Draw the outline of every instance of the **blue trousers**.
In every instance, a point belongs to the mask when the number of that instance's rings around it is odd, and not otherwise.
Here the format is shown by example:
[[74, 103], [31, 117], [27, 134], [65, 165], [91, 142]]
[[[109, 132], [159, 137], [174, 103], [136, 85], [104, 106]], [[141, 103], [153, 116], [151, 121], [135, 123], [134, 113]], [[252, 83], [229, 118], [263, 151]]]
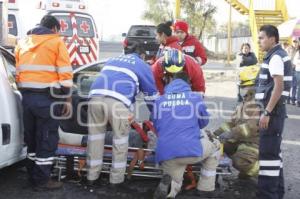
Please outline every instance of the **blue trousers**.
[[59, 116], [61, 111], [60, 106], [54, 106], [51, 111], [51, 104], [56, 100], [46, 93], [35, 93], [27, 91], [22, 92], [23, 97], [22, 101], [23, 107], [24, 137], [25, 142], [27, 146], [27, 163], [26, 165], [29, 176], [29, 180], [35, 185], [39, 185], [47, 183], [50, 177], [51, 170], [55, 156], [55, 152], [57, 148], [59, 138], [58, 131], [59, 122], [57, 120], [53, 119], [52, 114]]
[[297, 81], [296, 72], [294, 72], [293, 75], [291, 90], [289, 98], [290, 101], [294, 102], [296, 101], [297, 85]]
[[259, 158], [259, 163], [260, 167], [258, 181], [258, 199], [283, 199], [285, 191], [284, 188], [284, 183], [283, 168], [281, 151], [282, 133], [283, 131], [286, 112], [285, 111], [285, 107], [284, 105], [277, 111], [277, 115], [271, 116], [269, 126], [267, 129], [260, 130]]
[[300, 103], [300, 72], [296, 71], [296, 76], [295, 74], [296, 80], [296, 82], [295, 93], [297, 89], [297, 102]]

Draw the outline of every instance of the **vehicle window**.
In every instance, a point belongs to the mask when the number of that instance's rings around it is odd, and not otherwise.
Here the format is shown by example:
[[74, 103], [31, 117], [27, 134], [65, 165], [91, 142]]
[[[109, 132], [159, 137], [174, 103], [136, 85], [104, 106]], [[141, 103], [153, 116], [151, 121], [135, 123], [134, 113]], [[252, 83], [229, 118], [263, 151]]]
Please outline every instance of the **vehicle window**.
[[95, 33], [92, 20], [89, 18], [85, 17], [81, 17], [77, 16], [76, 19], [78, 35], [80, 37], [95, 37]]
[[9, 14], [8, 17], [8, 22], [9, 34], [11, 34], [15, 36], [19, 35], [18, 34], [18, 29], [15, 15]]
[[0, 65], [3, 65], [5, 70], [10, 84], [13, 89], [17, 90], [17, 88], [15, 80], [15, 68], [12, 62], [8, 59], [1, 53], [0, 56], [0, 63], [1, 61]]
[[73, 33], [71, 18], [68, 16], [55, 15], [55, 17], [59, 20], [61, 28], [60, 30], [60, 34], [63, 36], [70, 37], [72, 37]]
[[78, 72], [74, 75], [74, 83], [77, 89], [78, 93], [79, 93], [82, 95], [86, 96], [89, 94], [90, 88], [92, 84], [100, 74], [101, 69], [102, 69], [104, 64], [102, 63], [100, 64], [96, 64], [82, 70]]
[[129, 31], [128, 36], [141, 37], [156, 37], [156, 29], [155, 27], [139, 26], [134, 26], [132, 27], [131, 27]]

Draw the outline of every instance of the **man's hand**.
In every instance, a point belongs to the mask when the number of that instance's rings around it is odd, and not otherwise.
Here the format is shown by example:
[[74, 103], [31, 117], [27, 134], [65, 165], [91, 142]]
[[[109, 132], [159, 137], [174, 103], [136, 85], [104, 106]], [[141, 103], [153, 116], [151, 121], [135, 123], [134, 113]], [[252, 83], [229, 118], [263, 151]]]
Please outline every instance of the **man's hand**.
[[230, 139], [232, 139], [232, 133], [227, 131], [225, 132], [220, 135], [219, 134], [219, 139], [221, 143], [224, 143]]
[[260, 129], [267, 129], [269, 125], [270, 117], [270, 116], [261, 115], [260, 119], [259, 124]]
[[72, 98], [70, 97], [71, 98], [67, 98], [66, 101], [63, 106], [62, 112], [62, 116], [69, 117], [72, 112]]

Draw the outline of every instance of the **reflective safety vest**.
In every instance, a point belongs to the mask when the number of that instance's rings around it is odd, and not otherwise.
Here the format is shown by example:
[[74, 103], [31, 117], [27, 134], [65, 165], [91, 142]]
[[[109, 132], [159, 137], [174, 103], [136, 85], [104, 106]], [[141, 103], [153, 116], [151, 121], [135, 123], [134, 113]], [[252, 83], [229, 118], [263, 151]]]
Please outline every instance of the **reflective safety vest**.
[[[20, 41], [16, 48], [15, 52], [16, 62], [16, 80], [19, 88], [32, 88], [37, 89], [52, 88], [71, 87], [72, 85], [73, 74], [69, 56], [67, 49], [64, 43], [58, 34], [51, 34], [36, 34], [28, 35], [25, 39]], [[38, 29], [41, 33], [45, 28], [42, 27]]]
[[284, 91], [282, 92], [282, 96], [278, 104], [279, 105], [283, 104], [285, 100], [289, 95], [290, 90], [292, 81], [292, 66], [291, 61], [285, 50], [279, 45], [277, 45], [269, 52], [267, 54], [264, 58], [263, 63], [261, 66], [261, 68], [256, 86], [256, 92], [255, 99], [263, 103], [264, 106], [266, 106], [270, 99], [274, 86], [274, 81], [270, 73], [269, 69], [269, 65], [271, 58], [275, 55], [279, 55], [284, 63]]

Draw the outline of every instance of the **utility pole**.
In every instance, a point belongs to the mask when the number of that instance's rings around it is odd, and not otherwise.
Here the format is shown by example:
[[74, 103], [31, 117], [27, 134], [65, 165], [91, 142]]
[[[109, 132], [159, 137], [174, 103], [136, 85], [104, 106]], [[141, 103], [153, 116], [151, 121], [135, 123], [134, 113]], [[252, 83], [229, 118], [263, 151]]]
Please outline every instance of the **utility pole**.
[[5, 46], [7, 44], [8, 34], [8, 13], [7, 0], [0, 0], [0, 28], [1, 26], [0, 33], [0, 44], [1, 46]]
[[229, 5], [229, 14], [228, 29], [228, 45], [227, 60], [227, 64], [230, 65], [230, 62], [232, 50], [232, 7], [233, 6]]
[[180, 17], [181, 13], [180, 15], [181, 9], [181, 1], [179, 0], [175, 0], [175, 19], [180, 19]]

